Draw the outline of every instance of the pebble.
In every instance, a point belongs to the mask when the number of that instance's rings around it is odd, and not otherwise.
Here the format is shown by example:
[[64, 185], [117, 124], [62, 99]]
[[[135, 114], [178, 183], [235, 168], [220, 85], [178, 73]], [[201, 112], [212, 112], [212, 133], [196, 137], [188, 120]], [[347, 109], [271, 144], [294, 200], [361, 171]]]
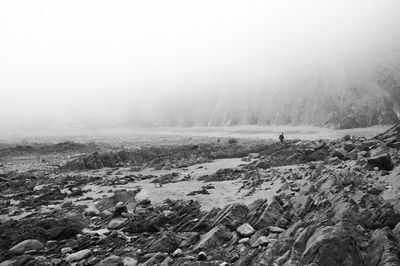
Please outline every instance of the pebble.
[[64, 254], [62, 255], [69, 253], [73, 252], [72, 251], [72, 248], [70, 247], [65, 247], [61, 249], [61, 254]]
[[182, 249], [179, 249], [179, 248], [175, 250], [172, 255], [174, 257], [178, 257], [183, 256], [184, 253], [183, 253]]
[[250, 239], [251, 238], [244, 238], [240, 239], [238, 243], [241, 244], [245, 244], [249, 243]]
[[112, 220], [111, 220], [107, 226], [108, 229], [118, 229], [126, 220], [127, 219], [122, 219], [116, 218]]

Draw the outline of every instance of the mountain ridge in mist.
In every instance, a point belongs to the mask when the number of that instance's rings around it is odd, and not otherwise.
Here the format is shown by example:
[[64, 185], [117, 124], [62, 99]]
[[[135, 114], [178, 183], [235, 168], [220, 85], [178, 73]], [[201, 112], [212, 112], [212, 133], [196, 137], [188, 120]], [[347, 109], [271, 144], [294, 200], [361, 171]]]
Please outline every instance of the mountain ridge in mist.
[[217, 126], [254, 125], [307, 125], [338, 128], [352, 128], [391, 124], [400, 122], [400, 77], [399, 64], [391, 65], [387, 64], [375, 65], [354, 70], [346, 68], [336, 67], [323, 71], [316, 71], [307, 76], [289, 81], [285, 84], [281, 84], [274, 90], [243, 90], [237, 93], [228, 90], [216, 92], [201, 98], [201, 94], [188, 97], [183, 95], [161, 102], [152, 108], [153, 116], [147, 120], [143, 119], [147, 123], [134, 122], [138, 124], [148, 126], [180, 126], [184, 127], [197, 126]]

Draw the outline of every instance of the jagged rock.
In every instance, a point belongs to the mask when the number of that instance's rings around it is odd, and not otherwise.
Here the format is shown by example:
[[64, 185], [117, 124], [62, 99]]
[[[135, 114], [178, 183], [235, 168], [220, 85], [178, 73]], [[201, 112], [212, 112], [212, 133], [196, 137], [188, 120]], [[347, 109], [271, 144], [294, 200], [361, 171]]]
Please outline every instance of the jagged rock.
[[26, 252], [26, 251], [35, 250], [37, 251], [43, 249], [44, 247], [43, 243], [38, 240], [34, 239], [27, 239], [29, 240], [25, 240], [16, 245], [9, 250], [9, 253], [14, 254], [22, 254]]
[[338, 158], [342, 160], [345, 159], [346, 152], [344, 150], [340, 149], [337, 149], [333, 151], [331, 155], [331, 157], [333, 157], [334, 159], [334, 157]]
[[147, 251], [151, 253], [160, 252], [164, 252], [171, 253], [175, 251], [179, 246], [181, 239], [177, 235], [172, 232], [167, 231], [162, 233], [161, 237], [159, 237], [153, 241], [149, 243], [147, 250]]
[[258, 238], [255, 242], [251, 244], [251, 247], [256, 248], [262, 245], [264, 245], [270, 243], [271, 240], [267, 237], [266, 236], [262, 236]]
[[256, 229], [263, 228], [272, 225], [287, 226], [289, 222], [285, 219], [281, 219], [284, 217], [288, 218], [290, 221], [292, 214], [286, 211], [287, 209], [291, 209], [292, 207], [289, 200], [283, 196], [275, 196], [272, 201], [271, 204], [267, 205], [267, 202], [261, 201], [257, 201], [249, 205], [250, 212], [247, 218], [248, 223]]
[[160, 265], [161, 266], [167, 266], [173, 263], [174, 260], [172, 258], [168, 257], [164, 259]]
[[247, 223], [244, 224], [237, 228], [237, 232], [241, 235], [245, 237], [250, 236], [253, 234], [254, 234], [255, 230], [252, 226]]
[[72, 262], [79, 261], [86, 258], [91, 254], [91, 250], [89, 249], [85, 249], [71, 254], [66, 257], [65, 260], [67, 262]]
[[387, 153], [388, 154], [384, 154], [369, 158], [367, 161], [368, 166], [371, 168], [377, 167], [381, 170], [385, 170], [390, 171], [394, 168], [390, 155]]
[[223, 225], [218, 225], [205, 234], [201, 236], [201, 238], [199, 242], [194, 246], [193, 250], [200, 250], [198, 249], [207, 250], [219, 246], [229, 241], [232, 237], [232, 233]]
[[323, 226], [315, 230], [314, 234], [309, 238], [302, 256], [303, 260], [307, 263], [315, 263], [319, 265], [362, 265], [361, 255], [359, 253], [356, 240], [349, 231], [344, 228], [340, 223], [334, 226]]
[[166, 253], [159, 252], [155, 254], [153, 253], [151, 253], [155, 255], [148, 254], [146, 255], [151, 255], [151, 256], [147, 261], [142, 264], [142, 266], [152, 266], [158, 264], [156, 263], [160, 263], [169, 255]]
[[249, 211], [247, 207], [242, 204], [236, 203], [228, 205], [221, 210], [217, 209], [212, 210], [205, 216], [194, 226], [193, 230], [196, 231], [202, 228], [208, 228], [206, 229], [212, 228], [220, 224], [222, 224], [231, 229], [234, 230], [241, 224], [246, 217]]
[[372, 209], [368, 212], [363, 212], [364, 215], [361, 218], [361, 222], [368, 228], [372, 229], [376, 229], [385, 227], [394, 228], [400, 221], [400, 214], [395, 211], [393, 205], [389, 203], [384, 202]]
[[355, 149], [355, 145], [352, 143], [345, 143], [343, 147], [343, 148], [346, 152], [350, 152]]
[[368, 256], [366, 260], [368, 265], [390, 266], [395, 265], [400, 265], [400, 256], [399, 258], [400, 251], [399, 244], [390, 229], [386, 227], [387, 228], [377, 229], [372, 235], [370, 241], [370, 246], [368, 250]]

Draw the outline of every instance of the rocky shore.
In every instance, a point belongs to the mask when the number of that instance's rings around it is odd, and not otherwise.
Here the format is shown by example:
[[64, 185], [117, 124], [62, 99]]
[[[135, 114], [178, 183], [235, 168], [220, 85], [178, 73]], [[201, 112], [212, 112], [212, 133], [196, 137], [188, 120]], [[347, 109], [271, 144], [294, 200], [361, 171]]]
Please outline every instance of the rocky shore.
[[[170, 146], [144, 147], [138, 149], [100, 148], [94, 144], [65, 143], [43, 148], [9, 147], [2, 153], [0, 164], [0, 265], [200, 265], [400, 265], [400, 155], [400, 125], [397, 125], [371, 139], [349, 136], [333, 141], [312, 141], [290, 140], [283, 144], [260, 141], [251, 142], [233, 139], [221, 139], [214, 142]], [[231, 195], [238, 195], [224, 205], [206, 209], [197, 199], [218, 197], [221, 182], [237, 185]], [[200, 181], [201, 186], [182, 196], [157, 200], [155, 195], [174, 186], [188, 186]], [[233, 167], [205, 171], [203, 164], [226, 158], [241, 158], [241, 163]], [[21, 163], [22, 157], [31, 163], [21, 169], [16, 162]], [[144, 197], [143, 192], [151, 187], [155, 188]], [[60, 155], [60, 149], [69, 151]], [[102, 188], [95, 191], [89, 187]]]

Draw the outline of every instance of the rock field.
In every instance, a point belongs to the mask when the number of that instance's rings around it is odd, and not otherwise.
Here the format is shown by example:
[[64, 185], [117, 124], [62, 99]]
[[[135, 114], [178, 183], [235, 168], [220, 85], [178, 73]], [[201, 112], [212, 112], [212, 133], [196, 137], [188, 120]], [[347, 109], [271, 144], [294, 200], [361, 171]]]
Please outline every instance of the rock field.
[[287, 140], [284, 144], [259, 140], [225, 139], [189, 144], [160, 145], [132, 148], [94, 143], [67, 142], [42, 145], [9, 145], [0, 150], [0, 266], [11, 265], [163, 265], [334, 265], [400, 265], [400, 124], [370, 139], [349, 135], [337, 140], [319, 140], [315, 141]]

